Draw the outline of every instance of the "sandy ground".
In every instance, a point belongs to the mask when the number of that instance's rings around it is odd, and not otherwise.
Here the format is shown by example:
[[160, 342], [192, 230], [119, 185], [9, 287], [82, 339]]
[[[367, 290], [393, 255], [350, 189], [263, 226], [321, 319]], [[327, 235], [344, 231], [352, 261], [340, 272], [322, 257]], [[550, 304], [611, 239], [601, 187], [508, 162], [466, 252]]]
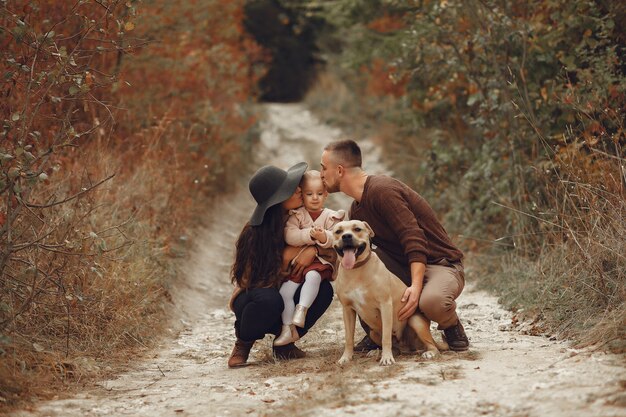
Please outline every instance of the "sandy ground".
[[[141, 361], [116, 379], [102, 381], [94, 388], [69, 399], [55, 400], [38, 404], [34, 411], [16, 412], [14, 416], [204, 416], [275, 415], [484, 416], [626, 416], [626, 369], [623, 357], [607, 354], [597, 349], [575, 350], [565, 342], [524, 334], [523, 328], [511, 328], [511, 314], [500, 307], [495, 297], [472, 288], [472, 272], [468, 271], [468, 285], [458, 301], [459, 312], [471, 341], [471, 349], [464, 353], [447, 352], [433, 361], [407, 355], [397, 356], [395, 366], [380, 367], [375, 358], [362, 355], [343, 368], [335, 364], [343, 349], [343, 329], [340, 304], [336, 299], [312, 331], [297, 344], [309, 354], [303, 360], [275, 362], [271, 357], [271, 337], [256, 343], [251, 355], [251, 367], [229, 370], [226, 363], [234, 342], [234, 315], [225, 308], [230, 292], [228, 275], [235, 238], [254, 206], [245, 186], [214, 206], [213, 212], [228, 213], [228, 221], [214, 221], [195, 238], [196, 250], [188, 265], [185, 285], [178, 289], [177, 303], [181, 308], [183, 329], [178, 336], [167, 341], [147, 359]], [[268, 105], [259, 161], [286, 167], [303, 159], [317, 169], [322, 145], [341, 133], [319, 123], [301, 105]], [[369, 173], [388, 172], [379, 162], [376, 148], [364, 141], [365, 167]], [[335, 209], [348, 207], [348, 200], [333, 195], [327, 205]]]

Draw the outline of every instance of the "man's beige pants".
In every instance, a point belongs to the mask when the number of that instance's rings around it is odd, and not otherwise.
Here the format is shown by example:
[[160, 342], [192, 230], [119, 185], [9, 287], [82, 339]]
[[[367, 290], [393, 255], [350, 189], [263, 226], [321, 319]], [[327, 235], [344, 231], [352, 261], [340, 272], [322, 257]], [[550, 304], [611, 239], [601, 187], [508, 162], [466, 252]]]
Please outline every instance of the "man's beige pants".
[[[418, 309], [429, 319], [437, 323], [439, 329], [445, 329], [456, 324], [458, 320], [456, 312], [456, 298], [461, 294], [465, 283], [463, 266], [461, 262], [453, 264], [443, 260], [440, 264], [426, 266], [422, 292], [419, 300]], [[410, 265], [401, 265], [378, 246], [374, 251], [389, 270], [403, 281], [407, 286], [411, 285]]]

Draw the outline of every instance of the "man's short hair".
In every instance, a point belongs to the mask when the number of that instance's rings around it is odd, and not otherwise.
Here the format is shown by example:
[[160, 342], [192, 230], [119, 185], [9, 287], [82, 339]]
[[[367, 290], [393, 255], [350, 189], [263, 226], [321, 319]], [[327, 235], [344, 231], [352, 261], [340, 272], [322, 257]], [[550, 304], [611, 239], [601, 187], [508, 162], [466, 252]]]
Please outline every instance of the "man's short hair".
[[345, 168], [357, 167], [361, 168], [362, 164], [362, 157], [360, 148], [356, 142], [352, 140], [341, 140], [329, 143], [324, 149], [326, 151], [332, 152], [334, 158], [338, 165], [342, 165]]

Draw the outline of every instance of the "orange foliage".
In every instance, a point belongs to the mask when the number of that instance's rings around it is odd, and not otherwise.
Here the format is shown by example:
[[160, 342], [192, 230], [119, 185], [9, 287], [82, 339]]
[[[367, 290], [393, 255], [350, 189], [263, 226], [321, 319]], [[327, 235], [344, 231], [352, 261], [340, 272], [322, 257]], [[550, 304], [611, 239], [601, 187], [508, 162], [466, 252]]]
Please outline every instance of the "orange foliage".
[[[39, 395], [47, 380], [66, 385], [74, 377], [55, 374], [61, 364], [73, 367], [74, 355], [109, 358], [136, 344], [122, 334], [128, 332], [143, 345], [157, 336], [174, 269], [170, 256], [180, 256], [180, 246], [188, 230], [197, 224], [212, 195], [228, 189], [251, 154], [250, 128], [256, 122], [249, 108], [259, 74], [250, 69], [261, 60], [261, 49], [245, 34], [242, 25], [244, 0], [191, 0], [186, 2], [121, 0], [98, 2], [9, 0], [0, 4], [0, 72], [4, 77], [0, 86], [0, 116], [5, 121], [0, 132], [0, 301], [0, 397], [9, 405], [33, 392]], [[33, 342], [46, 343], [46, 351], [33, 352]], [[76, 365], [78, 380], [84, 377]], [[12, 338], [18, 328], [19, 338]]]
[[399, 30], [405, 28], [406, 26], [402, 16], [393, 16], [385, 12], [383, 16], [368, 23], [367, 26], [370, 29], [380, 33], [387, 33]]
[[402, 74], [398, 73], [395, 67], [388, 65], [383, 59], [373, 59], [369, 67], [364, 67], [360, 70], [366, 77], [367, 80], [366, 93], [370, 95], [379, 96], [392, 96], [397, 98], [406, 94], [406, 86], [409, 79], [408, 74], [404, 73]]

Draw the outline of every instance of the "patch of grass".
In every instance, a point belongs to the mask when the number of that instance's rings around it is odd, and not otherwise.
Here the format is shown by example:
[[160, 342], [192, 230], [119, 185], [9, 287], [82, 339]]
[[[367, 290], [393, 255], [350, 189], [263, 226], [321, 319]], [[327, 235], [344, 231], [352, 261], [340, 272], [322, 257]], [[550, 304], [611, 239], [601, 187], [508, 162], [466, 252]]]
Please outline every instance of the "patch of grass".
[[[521, 317], [537, 321], [544, 331], [576, 340], [579, 345], [605, 344], [608, 349], [621, 353], [625, 352], [626, 328], [626, 237], [626, 225], [623, 220], [626, 213], [626, 204], [616, 196], [593, 199], [579, 190], [581, 203], [584, 197], [587, 212], [577, 218], [577, 225], [557, 230], [547, 230], [544, 234], [545, 242], [532, 257], [520, 255], [515, 251], [496, 260], [497, 264], [492, 269], [478, 268], [482, 276], [479, 282], [482, 287], [495, 290], [506, 307], [518, 311]], [[572, 224], [571, 213], [559, 213], [562, 218], [569, 219]], [[473, 262], [485, 264], [478, 259]]]
[[[193, 192], [187, 185], [194, 182], [176, 174], [172, 166], [173, 160], [163, 160], [164, 147], [163, 143], [142, 150], [143, 157], [130, 167], [124, 165], [117, 150], [102, 148], [89, 150], [68, 169], [73, 172], [80, 171], [83, 164], [90, 167], [89, 174], [99, 178], [104, 172], [118, 172], [109, 184], [76, 201], [73, 205], [48, 212], [47, 216], [59, 224], [57, 234], [51, 236], [58, 241], [63, 239], [81, 242], [80, 256], [68, 256], [61, 253], [33, 253], [41, 264], [51, 264], [47, 274], [33, 275], [32, 288], [35, 293], [30, 304], [19, 314], [13, 309], [9, 311], [13, 316], [4, 329], [0, 341], [0, 396], [6, 405], [15, 405], [34, 396], [44, 398], [69, 392], [96, 377], [102, 377], [120, 370], [131, 358], [152, 347], [162, 335], [171, 305], [170, 289], [179, 271], [179, 265], [187, 253], [188, 240], [180, 238], [189, 235], [189, 229], [198, 224], [208, 200], [202, 187]], [[8, 300], [17, 300], [28, 288], [16, 282], [4, 282]], [[80, 181], [71, 178], [56, 185], [61, 191], [69, 193]], [[180, 204], [183, 191], [197, 198], [190, 203]], [[118, 249], [99, 251], [93, 249], [100, 246]], [[10, 275], [15, 265], [8, 263], [6, 273]], [[129, 151], [121, 153], [123, 157], [130, 157]], [[61, 234], [71, 228], [72, 235]], [[158, 141], [168, 141], [167, 135]], [[233, 172], [238, 163], [233, 161]]]
[[155, 343], [166, 323], [180, 260], [186, 257], [191, 229], [197, 228], [213, 197], [229, 189], [251, 159], [255, 120], [251, 107], [258, 71], [250, 71], [261, 51], [244, 32], [241, 24], [243, 1], [202, 0], [202, 6], [158, 0], [149, 3], [112, 1], [104, 14], [101, 4], [90, 2], [45, 2], [29, 5], [22, 16], [23, 1], [7, 1], [0, 8], [0, 27], [16, 28], [16, 35], [6, 37], [0, 64], [9, 87], [0, 105], [4, 123], [0, 155], [0, 409], [14, 406], [21, 401], [64, 394], [99, 376], [114, 373]]
[[397, 366], [382, 367], [370, 358], [364, 359], [356, 356], [352, 363], [342, 367], [336, 364], [336, 359], [325, 361], [319, 372], [324, 374], [324, 378], [317, 378], [306, 391], [302, 392], [297, 399], [292, 400], [275, 412], [277, 416], [305, 415], [311, 415], [315, 412], [315, 408], [321, 404], [328, 408], [340, 408], [378, 402], [381, 400], [375, 395], [370, 395], [365, 398], [354, 399], [352, 394], [356, 385], [366, 390], [382, 381], [395, 378], [401, 371], [401, 367]]
[[460, 366], [456, 365], [457, 366], [452, 366], [440, 369], [440, 375], [443, 381], [444, 380], [451, 380], [462, 379], [463, 375], [462, 371]]

